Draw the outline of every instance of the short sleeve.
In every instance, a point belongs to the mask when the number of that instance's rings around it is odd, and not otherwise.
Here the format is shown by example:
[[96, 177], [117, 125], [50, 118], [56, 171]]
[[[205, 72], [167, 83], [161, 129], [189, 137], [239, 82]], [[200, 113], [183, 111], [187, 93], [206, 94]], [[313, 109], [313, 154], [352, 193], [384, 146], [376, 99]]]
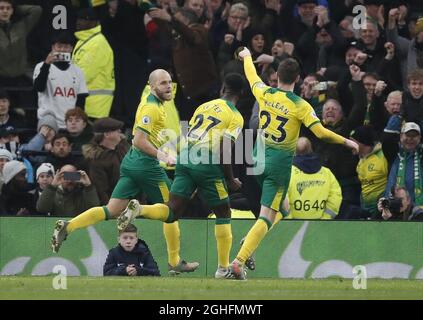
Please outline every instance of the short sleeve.
[[157, 121], [157, 110], [154, 110], [154, 106], [147, 105], [143, 107], [142, 107], [140, 111], [140, 115], [136, 127], [141, 130], [150, 135], [154, 126], [155, 121]]
[[242, 117], [239, 113], [236, 113], [232, 118], [227, 129], [224, 134], [224, 135], [228, 137], [233, 141], [235, 141], [238, 137], [240, 133], [242, 130], [244, 123], [244, 121]]
[[267, 86], [267, 85], [260, 81], [261, 82], [257, 81], [259, 82], [255, 82], [251, 87], [253, 94], [255, 97], [257, 101], [258, 101], [262, 100], [265, 94], [271, 87]]

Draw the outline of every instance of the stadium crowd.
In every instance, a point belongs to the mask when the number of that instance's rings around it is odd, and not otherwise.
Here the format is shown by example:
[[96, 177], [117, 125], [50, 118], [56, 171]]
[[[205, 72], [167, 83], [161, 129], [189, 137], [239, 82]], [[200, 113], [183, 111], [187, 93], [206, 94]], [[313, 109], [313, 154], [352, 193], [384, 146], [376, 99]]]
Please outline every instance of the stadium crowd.
[[[258, 72], [265, 83], [276, 89], [278, 63], [291, 56], [301, 64], [301, 80], [296, 86], [295, 93], [311, 104], [324, 127], [359, 143], [359, 154], [353, 154], [344, 146], [330, 144], [315, 138], [308, 129], [303, 128], [294, 159], [288, 198], [291, 219], [354, 219], [423, 220], [423, 151], [421, 136], [423, 125], [423, 2], [416, 0], [232, 0], [155, 0], [28, 1], [0, 0], [0, 215], [36, 216], [45, 215], [73, 217], [91, 207], [107, 204], [119, 176], [119, 165], [130, 146], [132, 128], [140, 99], [149, 93], [147, 78], [151, 71], [161, 68], [171, 72], [174, 100], [166, 102], [168, 127], [180, 131], [179, 120], [189, 120], [198, 105], [218, 97], [223, 76], [234, 71], [244, 76], [243, 63], [236, 58], [237, 48], [247, 46], [250, 50]], [[241, 190], [230, 195], [232, 209], [251, 210], [258, 217], [260, 206], [260, 191], [253, 177], [247, 174], [248, 164], [234, 164], [234, 171], [243, 183]], [[244, 119], [244, 130], [256, 130], [266, 121], [246, 83], [245, 91], [237, 106]], [[190, 217], [206, 216], [211, 212], [196, 195], [191, 201]], [[66, 7], [66, 29], [56, 29], [53, 22], [57, 17], [56, 5]], [[364, 5], [365, 15], [360, 18], [354, 8], [358, 5]]]

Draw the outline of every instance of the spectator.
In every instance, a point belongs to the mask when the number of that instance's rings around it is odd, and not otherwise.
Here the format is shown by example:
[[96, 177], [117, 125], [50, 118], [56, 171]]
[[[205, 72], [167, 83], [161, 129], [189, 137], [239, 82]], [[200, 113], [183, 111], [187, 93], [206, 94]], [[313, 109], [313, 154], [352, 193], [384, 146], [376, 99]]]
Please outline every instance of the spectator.
[[326, 90], [318, 90], [318, 86], [319, 82], [324, 82], [324, 78], [319, 74], [313, 73], [306, 76], [303, 81], [301, 85], [301, 91], [300, 96], [308, 102], [309, 102], [315, 111], [317, 116], [322, 119], [323, 106], [327, 99], [326, 94]]
[[120, 176], [120, 165], [123, 158], [129, 149], [129, 145], [125, 136], [120, 132], [123, 126], [123, 122], [110, 118], [97, 119], [94, 125], [94, 138], [92, 142], [83, 146], [83, 152], [84, 158], [89, 162], [89, 174], [96, 188], [101, 205], [107, 204], [110, 198], [114, 188], [118, 181]]
[[209, 29], [212, 23], [212, 15], [207, 11], [205, 0], [185, 0], [184, 3], [183, 7], [184, 7], [191, 10], [195, 13], [198, 18], [198, 22], [204, 25], [206, 29]]
[[354, 17], [352, 16], [346, 16], [339, 22], [338, 26], [343, 37], [349, 42], [354, 41], [358, 36], [357, 31], [359, 30], [356, 31], [353, 26]]
[[14, 0], [0, 0], [0, 7], [0, 37], [0, 86], [18, 86], [27, 85], [30, 83], [24, 74], [28, 71], [27, 46], [27, 36], [36, 24], [40, 17], [42, 12], [41, 6], [23, 5], [16, 6]]
[[[246, 40], [246, 44], [248, 48], [250, 48], [252, 55], [254, 62], [260, 55], [265, 54], [270, 54], [269, 44], [269, 40], [265, 36], [265, 31], [261, 28], [257, 27], [250, 30], [247, 35]], [[258, 65], [256, 66], [258, 74], [261, 74], [264, 70], [263, 66]]]
[[90, 142], [94, 136], [92, 128], [88, 121], [88, 116], [81, 108], [77, 107], [78, 108], [71, 109], [67, 111], [65, 116], [66, 130], [72, 145], [72, 150], [75, 152], [82, 152], [82, 146]]
[[364, 87], [366, 91], [367, 103], [367, 105], [371, 103], [375, 94], [376, 87], [377, 83], [380, 79], [380, 78], [377, 74], [373, 73], [365, 73], [362, 79]]
[[259, 55], [254, 61], [259, 67], [263, 67], [263, 73], [269, 65], [276, 71], [279, 63], [288, 58], [293, 56], [294, 49], [295, 49], [293, 44], [289, 42], [285, 42], [281, 39], [276, 39], [273, 43], [271, 50], [271, 55], [264, 53]]
[[408, 90], [403, 93], [402, 100], [402, 112], [404, 120], [408, 122], [415, 122], [421, 126], [419, 127], [423, 127], [423, 69], [418, 69], [411, 72], [408, 76], [407, 82], [408, 86]]
[[362, 63], [359, 63], [363, 70], [367, 72], [377, 72], [379, 69], [379, 64], [382, 62], [385, 55], [385, 49], [384, 47], [385, 41], [384, 37], [381, 36], [377, 22], [370, 18], [366, 18], [366, 28], [360, 29], [360, 37], [357, 46], [361, 49], [362, 53], [360, 57]]
[[[282, 37], [287, 37], [289, 41], [296, 45], [298, 41], [305, 32], [312, 26], [316, 16], [316, 9], [318, 2], [317, 0], [302, 0], [294, 1], [284, 1], [281, 11], [280, 17], [277, 22], [278, 24], [277, 36]], [[296, 4], [298, 4], [298, 16], [293, 16], [293, 10]]]
[[330, 21], [328, 11], [325, 7], [321, 6], [316, 7], [317, 17], [314, 22], [312, 27], [302, 34], [301, 38], [297, 41], [296, 50], [300, 57], [303, 64], [303, 73], [308, 74], [320, 69], [321, 68], [325, 68], [329, 65], [342, 65], [342, 53], [347, 43], [345, 39], [342, 35], [336, 23], [332, 21]]
[[[332, 145], [314, 138], [314, 135], [307, 134], [310, 138], [315, 151], [320, 157], [324, 166], [330, 169], [337, 179], [342, 189], [343, 202], [345, 206], [354, 205], [360, 206], [360, 184], [357, 176], [356, 169], [358, 159], [347, 150], [341, 146]], [[362, 74], [357, 66], [353, 65], [349, 67], [353, 80], [350, 84], [357, 93], [357, 100], [354, 101], [354, 106], [348, 116], [344, 115], [342, 108], [338, 101], [333, 99], [328, 99], [323, 106], [322, 121], [323, 126], [332, 131], [345, 137], [349, 137], [351, 131], [360, 125], [364, 119], [366, 102], [366, 97], [364, 87], [361, 80]]]
[[[383, 145], [383, 151], [390, 165], [390, 169], [388, 177], [388, 181], [385, 190], [384, 196], [388, 197], [393, 187], [397, 186], [406, 188], [410, 195], [412, 202], [419, 206], [423, 204], [423, 195], [422, 191], [423, 185], [422, 179], [421, 136], [421, 128], [415, 123], [411, 122], [407, 122], [402, 126], [400, 134], [394, 133], [399, 129], [401, 125], [400, 121], [395, 121], [397, 128], [395, 131], [392, 123], [387, 123], [393, 133], [387, 133], [384, 138]], [[396, 119], [394, 115], [389, 121], [392, 122]]]
[[3, 169], [5, 164], [8, 162], [13, 160], [13, 155], [6, 149], [0, 149], [0, 193], [4, 182]]
[[369, 122], [374, 128], [377, 134], [380, 135], [384, 130], [388, 122], [390, 117], [394, 115], [400, 115], [402, 104], [402, 95], [403, 95], [401, 91], [391, 91], [388, 95], [385, 101], [383, 101], [383, 95], [379, 95], [376, 93], [375, 95], [369, 111]]
[[217, 96], [217, 76], [215, 64], [209, 47], [208, 32], [203, 25], [198, 23], [198, 19], [194, 12], [185, 8], [179, 8], [174, 15], [169, 13], [164, 9], [158, 9], [150, 10], [148, 14], [154, 19], [158, 19], [163, 21], [167, 21], [169, 27], [162, 30], [166, 32], [170, 31], [173, 35], [173, 63], [176, 74], [177, 83], [181, 86], [181, 92], [183, 95], [181, 104], [185, 107], [179, 111], [183, 120], [190, 119], [195, 108], [199, 105]]
[[407, 75], [419, 68], [423, 68], [423, 18], [419, 18], [415, 26], [415, 36], [410, 40], [398, 35], [397, 23], [400, 16], [400, 12], [399, 8], [394, 8], [389, 11], [389, 14], [387, 28], [387, 39], [394, 44], [397, 49], [398, 55], [400, 61], [403, 83], [407, 83]]
[[0, 129], [0, 148], [2, 148], [6, 149], [11, 152], [15, 159], [18, 155], [18, 151], [20, 147], [20, 139], [19, 135], [20, 131], [14, 127], [9, 125]]
[[379, 199], [378, 205], [378, 209], [381, 214], [378, 218], [383, 218], [384, 220], [388, 220], [392, 221], [396, 220], [413, 221], [423, 221], [423, 210], [420, 206], [416, 206], [413, 202], [407, 189], [403, 187], [396, 187], [393, 196], [390, 200], [393, 199], [399, 200], [400, 206], [393, 208], [391, 204], [391, 206], [385, 206], [383, 205], [385, 198]]
[[26, 167], [21, 161], [11, 160], [4, 165], [3, 170], [3, 176], [4, 182], [0, 197], [0, 215], [14, 215], [23, 216], [30, 215], [35, 213], [35, 206], [34, 195], [30, 191], [33, 187], [26, 181]]
[[[148, 49], [149, 54], [148, 59], [150, 63], [150, 72], [159, 67], [165, 66], [172, 66], [172, 44], [173, 38], [167, 22], [159, 19], [154, 19], [148, 14], [144, 14], [144, 22], [147, 35], [149, 48]], [[148, 4], [145, 9], [146, 12], [156, 8], [161, 8], [170, 11], [170, 6], [168, 0], [158, 0], [156, 5]], [[169, 29], [165, 32], [163, 32], [164, 29]], [[171, 7], [173, 11], [175, 8]], [[166, 67], [162, 69], [167, 69]]]
[[38, 168], [36, 171], [36, 181], [37, 183], [35, 191], [35, 195], [34, 199], [35, 203], [36, 204], [40, 196], [45, 189], [52, 183], [55, 173], [55, 171], [53, 165], [49, 163], [42, 163]]
[[[38, 199], [36, 207], [38, 212], [55, 216], [72, 217], [92, 207], [99, 205], [99, 200], [95, 188], [92, 184], [87, 174], [83, 171], [77, 171], [76, 167], [72, 165], [66, 165], [57, 171], [51, 184], [47, 186]], [[80, 178], [77, 180], [65, 180], [65, 173], [75, 173], [80, 172]]]
[[306, 138], [299, 138], [297, 142], [296, 154], [293, 161], [290, 184], [288, 190], [287, 197], [289, 200], [289, 213], [288, 218], [299, 219], [334, 219], [338, 214], [342, 200], [342, 194], [341, 189], [337, 180], [331, 171], [327, 168], [323, 167], [319, 158], [313, 151], [310, 141]]
[[58, 170], [66, 164], [71, 164], [75, 166], [80, 165], [80, 161], [82, 160], [80, 155], [76, 155], [72, 153], [72, 145], [70, 139], [68, 135], [64, 133], [59, 133], [52, 139], [52, 146], [50, 151], [47, 155], [44, 162], [52, 163], [56, 171]]
[[368, 218], [378, 216], [377, 203], [378, 199], [383, 195], [387, 181], [388, 171], [388, 163], [385, 157], [380, 143], [375, 143], [375, 136], [371, 127], [367, 126], [361, 126], [352, 131], [351, 135], [351, 139], [359, 145], [359, 157], [360, 159], [357, 166], [357, 172], [361, 185], [361, 208], [362, 210], [359, 215], [360, 218]]
[[250, 23], [249, 11], [247, 6], [243, 3], [236, 3], [229, 6], [227, 19], [222, 20], [211, 29], [212, 42], [213, 44], [212, 49], [215, 50], [216, 61], [220, 70], [221, 70], [226, 63], [232, 58], [235, 51], [240, 46], [245, 44], [245, 34], [248, 30]]
[[65, 121], [65, 115], [68, 110], [77, 107], [85, 108], [85, 100], [88, 95], [88, 90], [82, 70], [70, 61], [71, 54], [73, 50], [73, 37], [67, 33], [61, 33], [52, 40], [51, 51], [43, 62], [38, 63], [35, 68], [33, 77], [34, 81], [34, 88], [38, 93], [38, 106], [37, 115], [39, 120], [47, 114], [51, 114], [56, 118], [58, 126], [62, 129], [66, 128]]
[[230, 5], [227, 1], [219, 0], [208, 0], [205, 2], [206, 8], [206, 21], [205, 25], [209, 30], [210, 28], [210, 33], [214, 30], [216, 25], [222, 23], [222, 20], [226, 19], [228, 11], [229, 11]]
[[116, 118], [123, 120], [128, 126], [132, 125], [134, 112], [139, 102], [139, 94], [147, 81], [149, 69], [147, 62], [149, 54], [149, 41], [147, 37], [146, 28], [144, 24], [145, 10], [139, 6], [137, 1], [118, 0], [108, 1], [109, 9], [109, 14], [101, 20], [102, 32], [108, 41], [114, 53], [115, 77], [115, 89], [113, 102], [111, 112]]
[[87, 9], [82, 9], [78, 12], [77, 25], [77, 31], [75, 35], [78, 40], [73, 52], [73, 60], [76, 65], [82, 69], [89, 91], [89, 96], [86, 100], [85, 107], [85, 111], [90, 118], [98, 118], [107, 117], [110, 112], [113, 100], [115, 86], [114, 73], [114, 54], [108, 42], [102, 33], [98, 18], [92, 8]]
[[51, 144], [58, 130], [56, 119], [52, 116], [48, 114], [43, 117], [38, 123], [38, 133], [27, 143], [20, 146], [19, 150], [22, 156], [29, 159], [32, 163], [37, 165], [45, 161], [45, 153], [51, 149]]
[[119, 241], [119, 245], [110, 250], [105, 262], [103, 269], [103, 276], [160, 276], [160, 272], [152, 254], [145, 241], [138, 238], [137, 228], [133, 224], [129, 224], [125, 229], [119, 232], [118, 243]]
[[9, 126], [11, 126], [17, 128], [21, 127], [19, 128], [25, 127], [25, 119], [14, 110], [10, 110], [10, 98], [8, 94], [5, 90], [1, 89], [0, 90], [0, 130]]

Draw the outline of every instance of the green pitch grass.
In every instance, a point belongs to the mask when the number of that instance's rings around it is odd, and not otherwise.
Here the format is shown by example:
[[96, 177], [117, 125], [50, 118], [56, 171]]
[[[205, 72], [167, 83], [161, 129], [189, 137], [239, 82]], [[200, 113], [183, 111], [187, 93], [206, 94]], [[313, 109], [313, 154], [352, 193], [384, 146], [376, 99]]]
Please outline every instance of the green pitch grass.
[[310, 280], [258, 279], [244, 281], [205, 279], [198, 279], [178, 277], [174, 278], [165, 277], [161, 278], [141, 277], [132, 278], [120, 277], [67, 277], [67, 290], [54, 290], [52, 285], [54, 277], [0, 277], [0, 299], [129, 299], [164, 300], [199, 299], [210, 300], [217, 299], [254, 300], [267, 299], [271, 300], [302, 299], [423, 299], [423, 281], [415, 280], [385, 280], [367, 279], [367, 290], [355, 290], [352, 286], [352, 280], [340, 279]]

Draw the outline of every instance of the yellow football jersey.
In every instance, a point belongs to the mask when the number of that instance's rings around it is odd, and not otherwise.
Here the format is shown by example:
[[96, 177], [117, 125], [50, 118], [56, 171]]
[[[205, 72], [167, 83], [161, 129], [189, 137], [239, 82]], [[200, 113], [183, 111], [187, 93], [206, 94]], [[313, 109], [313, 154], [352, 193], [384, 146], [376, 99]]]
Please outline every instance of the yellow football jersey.
[[191, 146], [207, 147], [211, 150], [216, 150], [215, 147], [219, 148], [223, 137], [226, 136], [235, 142], [243, 127], [244, 121], [242, 116], [233, 104], [223, 99], [215, 99], [199, 106], [195, 112], [189, 123], [190, 128], [188, 134], [188, 144]]
[[364, 158], [361, 158], [357, 166], [358, 177], [361, 183], [362, 191], [362, 200], [364, 208], [372, 212], [377, 210], [377, 201], [384, 191], [387, 183], [388, 169], [388, 163], [381, 148], [381, 144], [377, 144], [372, 152]]
[[[163, 102], [164, 107], [166, 114], [165, 126], [168, 129], [174, 130], [178, 137], [180, 136], [180, 130], [181, 132], [180, 124], [180, 120], [178, 111], [176, 107], [174, 99]], [[151, 87], [147, 84], [144, 89], [140, 100], [141, 102], [137, 110], [133, 130], [133, 134], [135, 134], [136, 124], [140, 121], [141, 117], [140, 111], [143, 104], [147, 98], [151, 93]], [[172, 82], [172, 96], [175, 97], [177, 90], [177, 84]]]
[[244, 66], [247, 78], [251, 86], [252, 91], [259, 104], [259, 129], [262, 129], [264, 141], [265, 145], [276, 149], [280, 149], [291, 153], [295, 152], [299, 132], [302, 124], [309, 128], [320, 122], [313, 109], [310, 104], [300, 97], [289, 91], [285, 91], [265, 85], [257, 75], [251, 57], [245, 57]]
[[299, 97], [292, 92], [287, 92], [280, 89], [270, 87], [259, 81], [252, 86], [253, 93], [259, 104], [259, 128], [263, 130], [264, 140], [266, 145], [291, 152], [295, 151], [297, 141], [302, 122], [308, 129], [315, 124], [320, 122], [313, 109], [308, 102]]
[[156, 148], [159, 148], [162, 144], [166, 142], [166, 135], [164, 131], [166, 122], [166, 114], [163, 103], [156, 97], [150, 93], [146, 98], [142, 100], [138, 108], [136, 116], [136, 120], [134, 128], [134, 134], [136, 130], [141, 130], [148, 134], [149, 140]]

